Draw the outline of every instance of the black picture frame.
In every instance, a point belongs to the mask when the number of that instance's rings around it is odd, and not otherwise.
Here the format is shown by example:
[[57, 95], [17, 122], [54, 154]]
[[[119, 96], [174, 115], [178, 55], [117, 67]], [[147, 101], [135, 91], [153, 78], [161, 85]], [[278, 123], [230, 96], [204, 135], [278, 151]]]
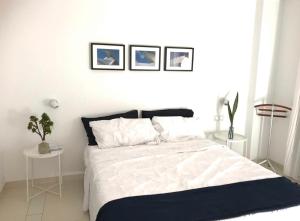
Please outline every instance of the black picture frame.
[[[129, 70], [134, 71], [160, 71], [161, 61], [161, 46], [147, 45], [130, 45], [129, 48]], [[137, 59], [141, 59], [145, 63], [137, 62]], [[136, 53], [139, 52], [138, 54]]]
[[[164, 70], [167, 71], [193, 71], [194, 55], [194, 48], [192, 47], [182, 47], [170, 46], [166, 46], [164, 52]], [[183, 62], [185, 62], [185, 67], [181, 66], [183, 61], [183, 59], [187, 59]], [[177, 53], [175, 54], [171, 56], [171, 54], [172, 52]], [[172, 59], [172, 56], [177, 56], [175, 55], [179, 56]], [[186, 57], [181, 59], [180, 58], [181, 56]], [[178, 61], [175, 60], [177, 59]]]
[[[92, 70], [125, 70], [125, 46], [124, 44], [120, 44], [98, 43], [90, 43], [90, 66]], [[101, 55], [102, 56], [108, 55], [109, 53], [110, 57], [105, 57], [101, 59]]]

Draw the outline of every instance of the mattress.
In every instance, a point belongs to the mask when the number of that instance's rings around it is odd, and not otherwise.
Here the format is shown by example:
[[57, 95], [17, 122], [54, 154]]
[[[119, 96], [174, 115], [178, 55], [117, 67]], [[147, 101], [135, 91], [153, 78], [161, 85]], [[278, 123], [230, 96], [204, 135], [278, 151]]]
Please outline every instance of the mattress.
[[[106, 203], [113, 200], [131, 196], [147, 195], [172, 192], [227, 184], [253, 180], [278, 177], [278, 175], [243, 157], [232, 151], [225, 146], [217, 144], [209, 140], [194, 140], [172, 143], [162, 143], [159, 145], [143, 145], [104, 149], [99, 149], [95, 146], [88, 146], [85, 150], [85, 184], [83, 209], [90, 211], [90, 220], [95, 221], [99, 209]], [[242, 216], [231, 220], [237, 220], [241, 219], [248, 220], [256, 220], [260, 219], [275, 220], [293, 220], [293, 216], [299, 214], [300, 207], [293, 207], [288, 209], [272, 212], [260, 213], [248, 216]]]

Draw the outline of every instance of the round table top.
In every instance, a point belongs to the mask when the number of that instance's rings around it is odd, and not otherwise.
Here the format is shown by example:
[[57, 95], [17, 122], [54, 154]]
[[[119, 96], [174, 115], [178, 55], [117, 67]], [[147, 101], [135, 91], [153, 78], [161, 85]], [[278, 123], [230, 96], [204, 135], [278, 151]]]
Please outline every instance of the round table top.
[[50, 152], [50, 153], [43, 154], [39, 154], [38, 150], [38, 146], [36, 146], [33, 148], [24, 150], [24, 152], [23, 152], [26, 157], [35, 158], [40, 158], [38, 159], [46, 158], [50, 158], [55, 157], [62, 154], [63, 153], [63, 149], [59, 150], [55, 150]]
[[244, 141], [248, 139], [243, 135], [235, 133], [234, 132], [234, 136], [233, 139], [228, 139], [228, 131], [217, 131], [219, 132], [215, 132], [213, 135], [215, 138], [223, 141], [228, 141], [226, 140], [235, 141]]

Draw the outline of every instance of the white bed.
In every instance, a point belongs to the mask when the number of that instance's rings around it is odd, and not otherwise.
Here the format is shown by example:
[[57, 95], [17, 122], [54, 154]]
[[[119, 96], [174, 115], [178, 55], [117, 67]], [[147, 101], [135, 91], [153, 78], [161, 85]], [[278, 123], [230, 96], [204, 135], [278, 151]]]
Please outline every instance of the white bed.
[[[184, 190], [206, 187], [259, 179], [279, 177], [276, 174], [260, 166], [230, 150], [226, 147], [204, 139], [199, 139], [181, 142], [167, 143], [162, 143], [158, 145], [143, 145], [104, 149], [100, 149], [95, 146], [88, 146], [85, 150], [85, 160], [86, 168], [84, 182], [84, 199], [83, 208], [85, 211], [89, 210], [91, 221], [95, 221], [99, 209], [106, 203], [112, 200], [130, 196], [144, 195], [173, 192]], [[273, 212], [260, 213], [252, 215], [235, 218], [230, 220], [299, 220], [296, 218], [300, 213], [300, 206]]]

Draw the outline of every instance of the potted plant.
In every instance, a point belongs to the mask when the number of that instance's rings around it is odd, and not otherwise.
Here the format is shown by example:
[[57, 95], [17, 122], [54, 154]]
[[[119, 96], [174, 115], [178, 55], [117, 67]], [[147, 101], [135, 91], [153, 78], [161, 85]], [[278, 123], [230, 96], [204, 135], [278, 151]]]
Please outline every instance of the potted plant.
[[238, 107], [238, 100], [239, 96], [238, 91], [234, 101], [233, 107], [232, 110], [229, 102], [229, 100], [227, 104], [228, 110], [228, 114], [230, 122], [230, 125], [228, 133], [228, 139], [233, 139], [234, 137], [234, 129], [233, 125], [234, 117]]
[[27, 128], [33, 132], [31, 133], [35, 133], [38, 134], [42, 141], [38, 146], [38, 150], [40, 154], [45, 154], [50, 152], [49, 144], [44, 140], [46, 140], [46, 136], [47, 134], [51, 134], [54, 123], [46, 113], [42, 113], [40, 121], [36, 116], [30, 116], [30, 120], [28, 124]]

